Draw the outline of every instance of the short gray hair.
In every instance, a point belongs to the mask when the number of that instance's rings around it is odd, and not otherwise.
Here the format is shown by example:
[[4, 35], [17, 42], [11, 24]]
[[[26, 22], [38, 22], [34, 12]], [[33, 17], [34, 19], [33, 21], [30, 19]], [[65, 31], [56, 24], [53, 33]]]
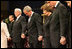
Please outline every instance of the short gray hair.
[[22, 10], [19, 8], [15, 8], [14, 11], [20, 11], [22, 14]]
[[26, 10], [28, 13], [31, 9], [32, 12], [32, 8], [31, 7], [27, 5], [28, 6], [25, 6], [23, 10]]

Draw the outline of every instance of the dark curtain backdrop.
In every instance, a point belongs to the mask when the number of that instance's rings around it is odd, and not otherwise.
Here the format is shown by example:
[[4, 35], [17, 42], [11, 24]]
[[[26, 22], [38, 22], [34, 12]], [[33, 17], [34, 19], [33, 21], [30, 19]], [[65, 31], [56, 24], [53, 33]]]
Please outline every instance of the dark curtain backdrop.
[[[46, 2], [44, 1], [1, 1], [1, 13], [3, 13], [4, 17], [8, 18], [7, 17], [11, 14], [14, 15], [14, 9], [17, 8], [21, 8], [23, 12], [23, 10], [24, 6], [28, 5], [32, 7], [33, 11], [38, 13], [41, 14], [42, 14], [42, 10], [39, 8]], [[64, 4], [65, 4], [62, 0], [61, 2]], [[24, 16], [25, 16], [23, 13], [21, 14]], [[27, 16], [26, 18], [28, 18]]]
[[23, 10], [24, 6], [28, 5], [31, 6], [33, 11], [39, 13], [41, 15], [42, 14], [42, 10], [39, 8], [46, 2], [44, 1], [9, 1], [9, 12], [10, 10], [9, 14], [13, 14], [14, 16], [14, 9], [17, 8], [21, 8], [22, 10], [22, 15], [25, 16], [25, 17], [27, 21], [28, 17], [24, 15]]

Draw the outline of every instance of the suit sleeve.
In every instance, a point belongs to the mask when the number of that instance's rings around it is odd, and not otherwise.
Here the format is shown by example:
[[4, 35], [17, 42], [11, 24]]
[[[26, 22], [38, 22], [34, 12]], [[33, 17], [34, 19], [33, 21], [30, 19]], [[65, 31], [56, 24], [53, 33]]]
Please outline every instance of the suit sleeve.
[[62, 6], [61, 6], [59, 10], [59, 14], [60, 24], [60, 36], [66, 36], [68, 23], [68, 17], [67, 19], [68, 15], [67, 17], [67, 11], [66, 7]]
[[22, 29], [22, 33], [26, 34], [26, 21], [25, 17], [22, 17], [21, 23]]
[[40, 35], [43, 35], [43, 23], [42, 18], [38, 13], [36, 16], [36, 20], [35, 20], [38, 31], [39, 36]]

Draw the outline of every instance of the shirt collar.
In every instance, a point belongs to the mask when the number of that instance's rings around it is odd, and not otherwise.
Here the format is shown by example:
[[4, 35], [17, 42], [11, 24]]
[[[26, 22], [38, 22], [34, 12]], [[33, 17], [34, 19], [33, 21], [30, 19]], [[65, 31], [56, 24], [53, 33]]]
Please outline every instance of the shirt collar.
[[60, 1], [57, 1], [55, 7], [57, 7], [57, 6]]
[[20, 15], [16, 18], [19, 19], [21, 15]]
[[31, 17], [32, 16], [34, 12], [32, 11]]

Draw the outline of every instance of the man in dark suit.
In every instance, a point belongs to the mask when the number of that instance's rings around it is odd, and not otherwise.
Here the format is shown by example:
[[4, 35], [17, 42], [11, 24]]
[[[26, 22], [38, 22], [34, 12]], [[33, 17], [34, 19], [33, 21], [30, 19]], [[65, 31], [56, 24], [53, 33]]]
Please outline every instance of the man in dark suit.
[[42, 47], [42, 43], [39, 42], [42, 41], [43, 36], [42, 35], [43, 31], [42, 33], [42, 20], [41, 16], [37, 13], [33, 12], [30, 6], [25, 6], [23, 10], [24, 14], [28, 16], [29, 16], [27, 28], [28, 30], [29, 40], [30, 48], [41, 48]]
[[[9, 26], [8, 29], [11, 37], [12, 39], [12, 31], [14, 20], [14, 16], [13, 15], [9, 15], [9, 19], [10, 23], [7, 25]], [[9, 43], [8, 44], [9, 48], [12, 48], [12, 40], [7, 42]]]
[[68, 24], [68, 21], [66, 13], [67, 15], [67, 8], [62, 4], [58, 1], [49, 1], [47, 2], [51, 4], [49, 5], [55, 8], [51, 16], [52, 17], [50, 21], [50, 39], [52, 48], [61, 48], [61, 45], [65, 45], [66, 43], [66, 34], [68, 30], [67, 31], [68, 26], [67, 28]]
[[14, 20], [14, 16], [13, 15], [9, 15], [9, 21], [10, 21], [9, 26], [9, 30], [11, 37], [12, 35], [12, 31]]
[[[26, 27], [26, 21], [24, 17], [20, 15], [22, 14], [22, 13], [21, 9], [17, 8], [14, 10], [14, 13], [16, 17], [16, 19], [13, 25], [12, 35], [13, 43], [13, 48], [23, 48], [24, 46], [24, 41], [20, 38], [25, 38], [25, 36], [23, 35], [25, 35]], [[23, 33], [24, 33], [25, 34], [23, 34]]]

